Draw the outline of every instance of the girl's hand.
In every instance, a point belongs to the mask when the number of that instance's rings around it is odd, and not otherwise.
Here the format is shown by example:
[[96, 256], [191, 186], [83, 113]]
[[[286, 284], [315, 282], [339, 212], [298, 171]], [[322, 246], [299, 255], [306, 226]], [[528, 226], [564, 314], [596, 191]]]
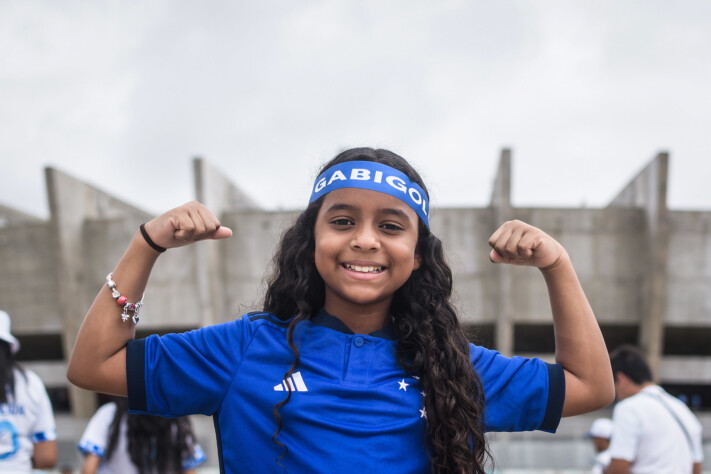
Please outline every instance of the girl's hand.
[[229, 228], [221, 226], [219, 220], [202, 204], [195, 200], [169, 211], [157, 217], [145, 224], [145, 229], [150, 237], [157, 245], [167, 248], [181, 247], [200, 240], [213, 239], [223, 239], [231, 236], [232, 232]]
[[493, 249], [490, 253], [490, 260], [495, 263], [507, 263], [517, 265], [533, 266], [545, 270], [555, 267], [566, 253], [564, 249], [557, 241], [541, 230], [518, 220], [513, 220], [505, 223], [493, 233], [488, 242]]

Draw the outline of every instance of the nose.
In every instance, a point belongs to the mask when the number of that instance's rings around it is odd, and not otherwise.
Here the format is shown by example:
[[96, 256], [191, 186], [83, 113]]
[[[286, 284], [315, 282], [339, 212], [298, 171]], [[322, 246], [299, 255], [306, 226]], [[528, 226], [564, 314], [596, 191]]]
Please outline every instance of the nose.
[[351, 246], [352, 248], [362, 250], [376, 250], [380, 248], [380, 241], [378, 233], [376, 229], [369, 225], [360, 225], [355, 231], [352, 237]]

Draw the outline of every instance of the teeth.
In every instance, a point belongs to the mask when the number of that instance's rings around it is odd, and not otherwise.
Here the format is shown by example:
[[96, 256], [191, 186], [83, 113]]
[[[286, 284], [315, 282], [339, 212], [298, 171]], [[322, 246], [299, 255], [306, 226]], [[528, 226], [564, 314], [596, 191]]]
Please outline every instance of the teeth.
[[367, 273], [378, 273], [382, 272], [382, 267], [364, 266], [355, 266], [357, 265], [344, 264], [345, 267], [350, 270], [358, 272]]

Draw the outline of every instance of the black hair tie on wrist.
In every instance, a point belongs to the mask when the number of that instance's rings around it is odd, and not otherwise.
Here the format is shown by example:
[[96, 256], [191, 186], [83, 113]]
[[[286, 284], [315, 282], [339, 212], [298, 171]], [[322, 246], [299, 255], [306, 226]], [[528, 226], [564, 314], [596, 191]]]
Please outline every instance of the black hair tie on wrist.
[[167, 249], [158, 245], [154, 242], [152, 240], [145, 229], [145, 224], [141, 224], [140, 227], [139, 226], [142, 235], [148, 244], [155, 250], [160, 253], [164, 253]]

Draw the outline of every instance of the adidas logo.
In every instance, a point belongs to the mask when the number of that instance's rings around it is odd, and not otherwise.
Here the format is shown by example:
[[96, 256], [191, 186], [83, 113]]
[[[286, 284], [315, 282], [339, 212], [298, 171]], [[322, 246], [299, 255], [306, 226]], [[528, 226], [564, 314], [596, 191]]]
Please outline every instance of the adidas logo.
[[[290, 389], [293, 392], [307, 392], [308, 390], [300, 373], [301, 372], [296, 372], [286, 380], [275, 386], [274, 387], [274, 391], [286, 391]], [[286, 384], [286, 383], [288, 383], [288, 388]]]

